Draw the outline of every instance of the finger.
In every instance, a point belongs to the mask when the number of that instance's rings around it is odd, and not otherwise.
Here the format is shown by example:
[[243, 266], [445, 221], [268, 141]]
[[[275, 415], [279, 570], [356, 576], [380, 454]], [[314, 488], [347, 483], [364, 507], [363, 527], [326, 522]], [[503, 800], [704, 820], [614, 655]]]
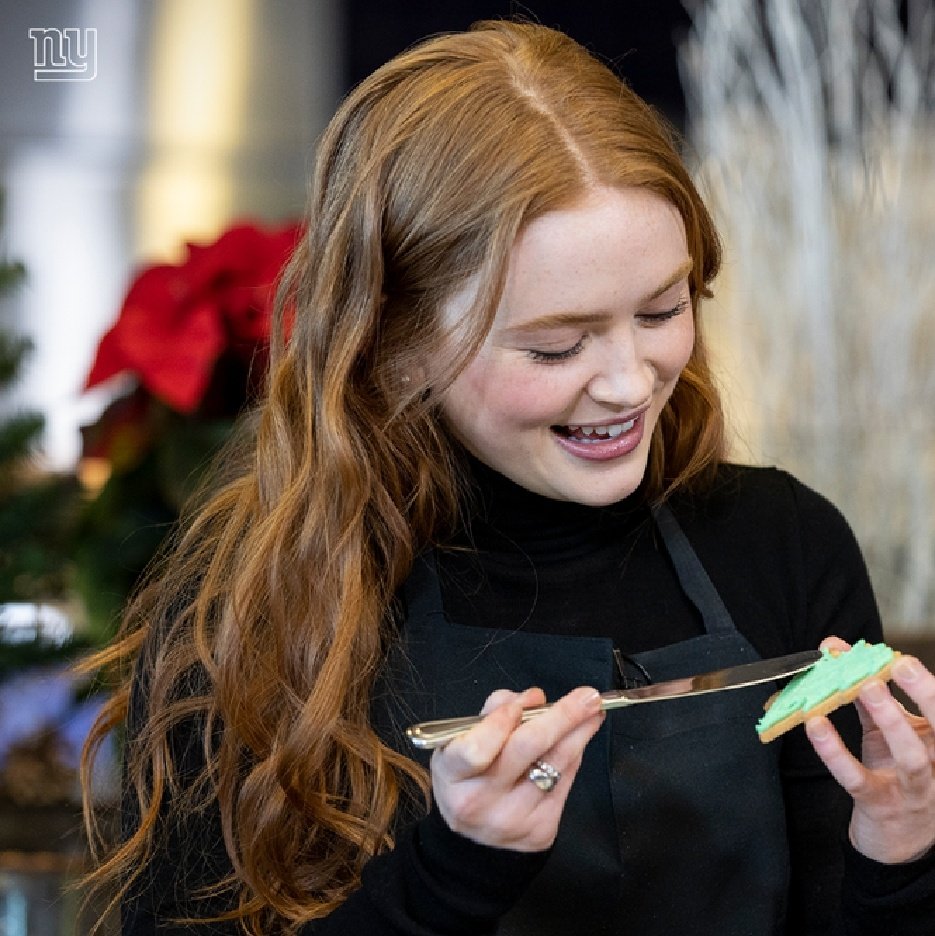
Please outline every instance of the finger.
[[492, 710], [481, 722], [434, 753], [432, 759], [436, 774], [452, 782], [457, 782], [484, 773], [500, 755], [505, 744], [521, 721], [523, 707], [519, 696], [507, 701]]
[[927, 721], [930, 726], [935, 726], [935, 676], [915, 658], [910, 656], [903, 656], [897, 661], [892, 670], [893, 680], [908, 696], [914, 702], [923, 718]]
[[518, 779], [528, 771], [529, 765], [557, 746], [559, 742], [590, 718], [596, 717], [601, 710], [601, 700], [598, 691], [589, 687], [581, 687], [561, 698], [546, 712], [526, 722], [516, 729], [502, 753], [503, 769]]
[[[600, 728], [606, 717], [605, 712], [598, 712], [567, 734], [552, 748], [544, 752], [526, 767], [525, 771], [515, 781], [515, 788], [510, 800], [510, 808], [533, 814], [547, 824], [551, 815], [558, 817], [561, 813], [582, 761], [584, 749], [588, 742]], [[559, 771], [559, 779], [550, 790], [544, 791], [531, 781], [530, 770], [539, 763], [546, 763]]]
[[823, 639], [819, 646], [823, 650], [828, 650], [835, 653], [845, 652], [852, 647], [849, 643], [841, 638], [834, 635], [830, 635]]
[[858, 697], [854, 702], [860, 722], [862, 730], [865, 734], [876, 727], [872, 717], [863, 703]]
[[519, 694], [513, 691], [505, 689], [499, 689], [490, 694], [485, 701], [481, 709], [479, 714], [486, 715], [495, 709], [513, 700], [518, 698]]
[[584, 750], [588, 743], [600, 729], [606, 719], [606, 715], [603, 711], [598, 713], [582, 722], [579, 726], [568, 733], [551, 749], [545, 752], [539, 759], [547, 761], [562, 771], [562, 782], [567, 781], [570, 786], [583, 758]]
[[856, 797], [869, 781], [869, 771], [852, 755], [827, 717], [822, 716], [808, 719], [805, 724], [806, 734], [819, 757], [842, 788], [846, 790], [851, 796]]
[[880, 680], [873, 680], [861, 690], [861, 701], [881, 732], [896, 766], [900, 784], [908, 793], [919, 793], [929, 790], [932, 782], [932, 766], [925, 743], [918, 735], [907, 712], [896, 700]]
[[[439, 757], [435, 770], [452, 781], [462, 780], [483, 772], [488, 769], [499, 754], [505, 740], [520, 721], [523, 708], [545, 704], [545, 695], [541, 689], [532, 687], [519, 694], [507, 689], [496, 690], [488, 697], [481, 712], [485, 720], [469, 732], [447, 745], [448, 757]], [[497, 717], [491, 722], [491, 717], [497, 713]]]
[[535, 688], [530, 688], [521, 693], [505, 689], [496, 690], [487, 698], [479, 714], [485, 715], [512, 700], [517, 700], [523, 708], [544, 704], [545, 696], [541, 689]]

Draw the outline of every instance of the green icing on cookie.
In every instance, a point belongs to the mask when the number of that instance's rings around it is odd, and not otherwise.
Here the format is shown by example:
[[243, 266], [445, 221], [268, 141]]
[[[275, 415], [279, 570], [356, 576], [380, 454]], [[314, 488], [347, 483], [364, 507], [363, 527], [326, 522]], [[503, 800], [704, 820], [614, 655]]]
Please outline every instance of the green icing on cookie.
[[798, 712], [810, 709], [834, 694], [852, 687], [857, 683], [883, 669], [894, 658], [894, 651], [884, 644], [868, 644], [861, 638], [849, 651], [833, 656], [828, 650], [824, 650], [822, 658], [811, 668], [793, 678], [777, 696], [757, 725], [757, 732], [762, 733], [777, 723]]

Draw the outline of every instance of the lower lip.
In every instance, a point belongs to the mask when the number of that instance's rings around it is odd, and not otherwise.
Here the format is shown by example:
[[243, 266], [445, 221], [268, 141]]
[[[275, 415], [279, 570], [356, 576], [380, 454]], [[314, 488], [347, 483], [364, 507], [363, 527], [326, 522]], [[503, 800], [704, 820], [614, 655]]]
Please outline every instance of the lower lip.
[[644, 418], [642, 414], [637, 418], [633, 427], [616, 437], [604, 440], [587, 442], [553, 432], [553, 436], [562, 448], [575, 457], [592, 461], [606, 461], [626, 456], [638, 447], [643, 438]]

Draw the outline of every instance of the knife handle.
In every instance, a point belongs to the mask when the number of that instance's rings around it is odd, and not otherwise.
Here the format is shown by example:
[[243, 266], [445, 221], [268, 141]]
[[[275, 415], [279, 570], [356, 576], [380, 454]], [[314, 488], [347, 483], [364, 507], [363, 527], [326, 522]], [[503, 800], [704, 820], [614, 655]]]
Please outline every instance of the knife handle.
[[[409, 727], [406, 731], [407, 737], [414, 746], [421, 749], [432, 749], [442, 746], [457, 737], [465, 733], [482, 721], [485, 716], [477, 716], [458, 717], [422, 722]], [[635, 704], [642, 700], [628, 698], [626, 694], [619, 691], [602, 693], [601, 711], [606, 711]], [[543, 705], [526, 708], [522, 711], [521, 720], [522, 724], [552, 708], [551, 702]]]
[[[406, 731], [407, 737], [414, 746], [420, 749], [433, 749], [444, 745], [455, 738], [465, 733], [482, 721], [485, 716], [477, 715], [476, 716], [458, 717], [422, 722], [409, 727]], [[524, 709], [520, 721], [525, 722], [551, 708], [551, 703]]]

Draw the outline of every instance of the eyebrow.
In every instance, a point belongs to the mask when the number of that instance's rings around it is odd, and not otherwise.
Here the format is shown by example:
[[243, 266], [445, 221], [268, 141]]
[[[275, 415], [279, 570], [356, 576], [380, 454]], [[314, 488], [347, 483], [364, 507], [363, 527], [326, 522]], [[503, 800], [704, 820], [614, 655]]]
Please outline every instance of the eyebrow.
[[[504, 329], [507, 334], [515, 334], [571, 326], [580, 326], [603, 323], [611, 316], [609, 312], [587, 313], [565, 312], [557, 312], [544, 315], [524, 323]], [[688, 276], [692, 269], [693, 263], [690, 257], [676, 269], [663, 283], [641, 299], [638, 304], [642, 306], [656, 299]]]

